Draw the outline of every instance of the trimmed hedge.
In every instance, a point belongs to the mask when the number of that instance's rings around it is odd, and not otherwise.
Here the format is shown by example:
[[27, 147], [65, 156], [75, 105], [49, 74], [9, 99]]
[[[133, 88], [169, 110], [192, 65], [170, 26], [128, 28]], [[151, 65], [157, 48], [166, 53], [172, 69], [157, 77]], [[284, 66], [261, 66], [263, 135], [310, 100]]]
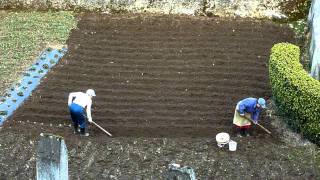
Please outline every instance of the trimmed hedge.
[[306, 137], [316, 144], [320, 145], [320, 82], [310, 77], [299, 62], [300, 56], [300, 50], [297, 46], [287, 43], [280, 43], [273, 46], [271, 50], [271, 54], [269, 64], [269, 72], [273, 95], [280, 110], [290, 117], [290, 120], [286, 122], [295, 130], [302, 133], [304, 137]]

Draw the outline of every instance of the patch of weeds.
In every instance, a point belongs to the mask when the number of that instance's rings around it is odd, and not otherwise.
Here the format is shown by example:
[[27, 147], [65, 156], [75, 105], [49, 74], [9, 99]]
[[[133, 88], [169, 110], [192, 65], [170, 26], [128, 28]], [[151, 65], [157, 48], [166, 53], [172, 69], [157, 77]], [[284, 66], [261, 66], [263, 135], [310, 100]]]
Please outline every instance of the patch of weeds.
[[301, 19], [303, 20], [300, 20], [289, 23], [289, 26], [294, 30], [295, 34], [296, 37], [300, 39], [303, 39], [304, 38], [308, 28], [308, 24], [307, 20]]
[[27, 89], [27, 87], [25, 86], [21, 87], [24, 89]]
[[316, 161], [316, 165], [319, 173], [320, 171], [320, 149], [319, 147], [316, 151], [316, 156], [315, 154], [316, 158], [315, 156]]
[[31, 73], [23, 73], [24, 76], [28, 76], [29, 78], [30, 74]]
[[0, 111], [0, 115], [3, 116], [5, 116], [9, 113], [6, 111]]
[[288, 21], [296, 21], [302, 19], [303, 19], [308, 16], [309, 9], [311, 5], [311, 0], [291, 0], [289, 1], [284, 1], [279, 4], [281, 11], [288, 17]]
[[46, 49], [47, 52], [51, 52], [53, 49], [49, 47], [49, 48]]
[[55, 53], [54, 58], [58, 58], [59, 56], [60, 55], [56, 54]]
[[129, 11], [121, 7], [111, 7], [110, 9], [110, 13], [113, 14], [124, 14], [129, 12]]
[[39, 76], [33, 76], [33, 78], [39, 78]]
[[32, 85], [32, 81], [28, 81], [29, 86], [31, 83]]
[[46, 58], [45, 57], [41, 57], [40, 60], [45, 60]]
[[51, 64], [55, 64], [57, 62], [55, 60], [51, 59], [50, 62]]
[[3, 96], [7, 97], [11, 97], [11, 94], [9, 93], [5, 93], [5, 95]]
[[44, 71], [42, 69], [37, 72], [40, 74], [44, 72]]
[[30, 69], [29, 67], [29, 71], [35, 71], [36, 69], [35, 65], [34, 67], [33, 65]]
[[17, 95], [22, 97], [24, 94], [24, 93], [20, 91], [20, 92], [17, 93]]
[[47, 64], [43, 64], [42, 68], [43, 67], [45, 69], [49, 69], [49, 65]]
[[13, 99], [12, 102], [15, 103], [18, 101], [15, 99]]
[[10, 91], [14, 91], [15, 90], [12, 86], [12, 88], [10, 88]]

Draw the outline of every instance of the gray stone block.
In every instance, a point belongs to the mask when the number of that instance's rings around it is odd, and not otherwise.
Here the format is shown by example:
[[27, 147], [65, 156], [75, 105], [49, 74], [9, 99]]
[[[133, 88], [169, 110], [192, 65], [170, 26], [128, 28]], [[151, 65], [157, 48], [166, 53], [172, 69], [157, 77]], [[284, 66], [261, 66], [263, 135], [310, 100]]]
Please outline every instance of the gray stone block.
[[67, 180], [68, 178], [68, 154], [66, 145], [64, 141], [63, 137], [58, 136], [50, 134], [41, 134], [37, 152], [37, 160], [36, 165], [37, 173], [36, 171], [37, 176], [37, 180]]

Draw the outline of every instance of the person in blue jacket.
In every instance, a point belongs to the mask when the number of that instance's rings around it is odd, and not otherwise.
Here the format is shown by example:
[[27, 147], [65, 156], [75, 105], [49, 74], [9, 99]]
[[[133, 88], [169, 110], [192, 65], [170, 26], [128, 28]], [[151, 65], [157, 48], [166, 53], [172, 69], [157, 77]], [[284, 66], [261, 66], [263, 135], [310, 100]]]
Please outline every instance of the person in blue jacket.
[[264, 98], [254, 98], [250, 97], [242, 100], [237, 103], [234, 116], [233, 123], [236, 127], [236, 129], [238, 136], [249, 136], [248, 130], [249, 130], [251, 126], [251, 121], [248, 119], [251, 119], [253, 123], [257, 124], [259, 119], [260, 113], [261, 115], [262, 110], [266, 108], [266, 102]]
[[95, 92], [93, 89], [89, 89], [85, 92], [87, 93], [79, 92], [73, 92], [69, 94], [68, 103], [69, 109], [73, 123], [74, 127], [74, 133], [76, 134], [80, 132], [81, 137], [82, 136], [89, 136], [89, 133], [86, 132], [86, 118], [91, 124], [92, 120], [91, 111], [92, 102], [92, 98], [96, 96]]

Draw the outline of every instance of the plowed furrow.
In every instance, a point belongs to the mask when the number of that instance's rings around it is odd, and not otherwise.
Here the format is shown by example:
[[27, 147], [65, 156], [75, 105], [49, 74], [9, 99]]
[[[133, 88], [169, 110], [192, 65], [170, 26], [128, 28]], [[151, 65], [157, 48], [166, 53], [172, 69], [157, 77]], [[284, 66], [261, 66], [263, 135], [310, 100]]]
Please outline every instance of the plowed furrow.
[[[72, 129], [68, 126], [71, 122], [67, 105], [68, 93], [78, 91], [84, 91], [89, 88], [93, 88], [98, 95], [93, 100], [92, 116], [94, 120], [107, 129], [116, 137], [213, 137], [217, 132], [231, 132], [233, 113], [237, 102], [246, 97], [262, 97], [271, 95], [267, 67], [270, 49], [277, 42], [290, 42], [293, 38], [291, 30], [267, 21], [233, 20], [216, 18], [155, 15], [146, 16], [140, 15], [97, 15], [88, 14], [82, 17], [77, 29], [73, 30], [68, 41], [69, 50], [66, 56], [52, 69], [29, 99], [11, 116], [12, 123], [23, 128], [29, 124], [32, 133], [45, 132], [56, 132], [60, 135], [70, 136]], [[92, 125], [89, 130], [92, 137], [105, 137], [104, 133]], [[265, 127], [270, 128], [270, 124], [266, 123]]]

